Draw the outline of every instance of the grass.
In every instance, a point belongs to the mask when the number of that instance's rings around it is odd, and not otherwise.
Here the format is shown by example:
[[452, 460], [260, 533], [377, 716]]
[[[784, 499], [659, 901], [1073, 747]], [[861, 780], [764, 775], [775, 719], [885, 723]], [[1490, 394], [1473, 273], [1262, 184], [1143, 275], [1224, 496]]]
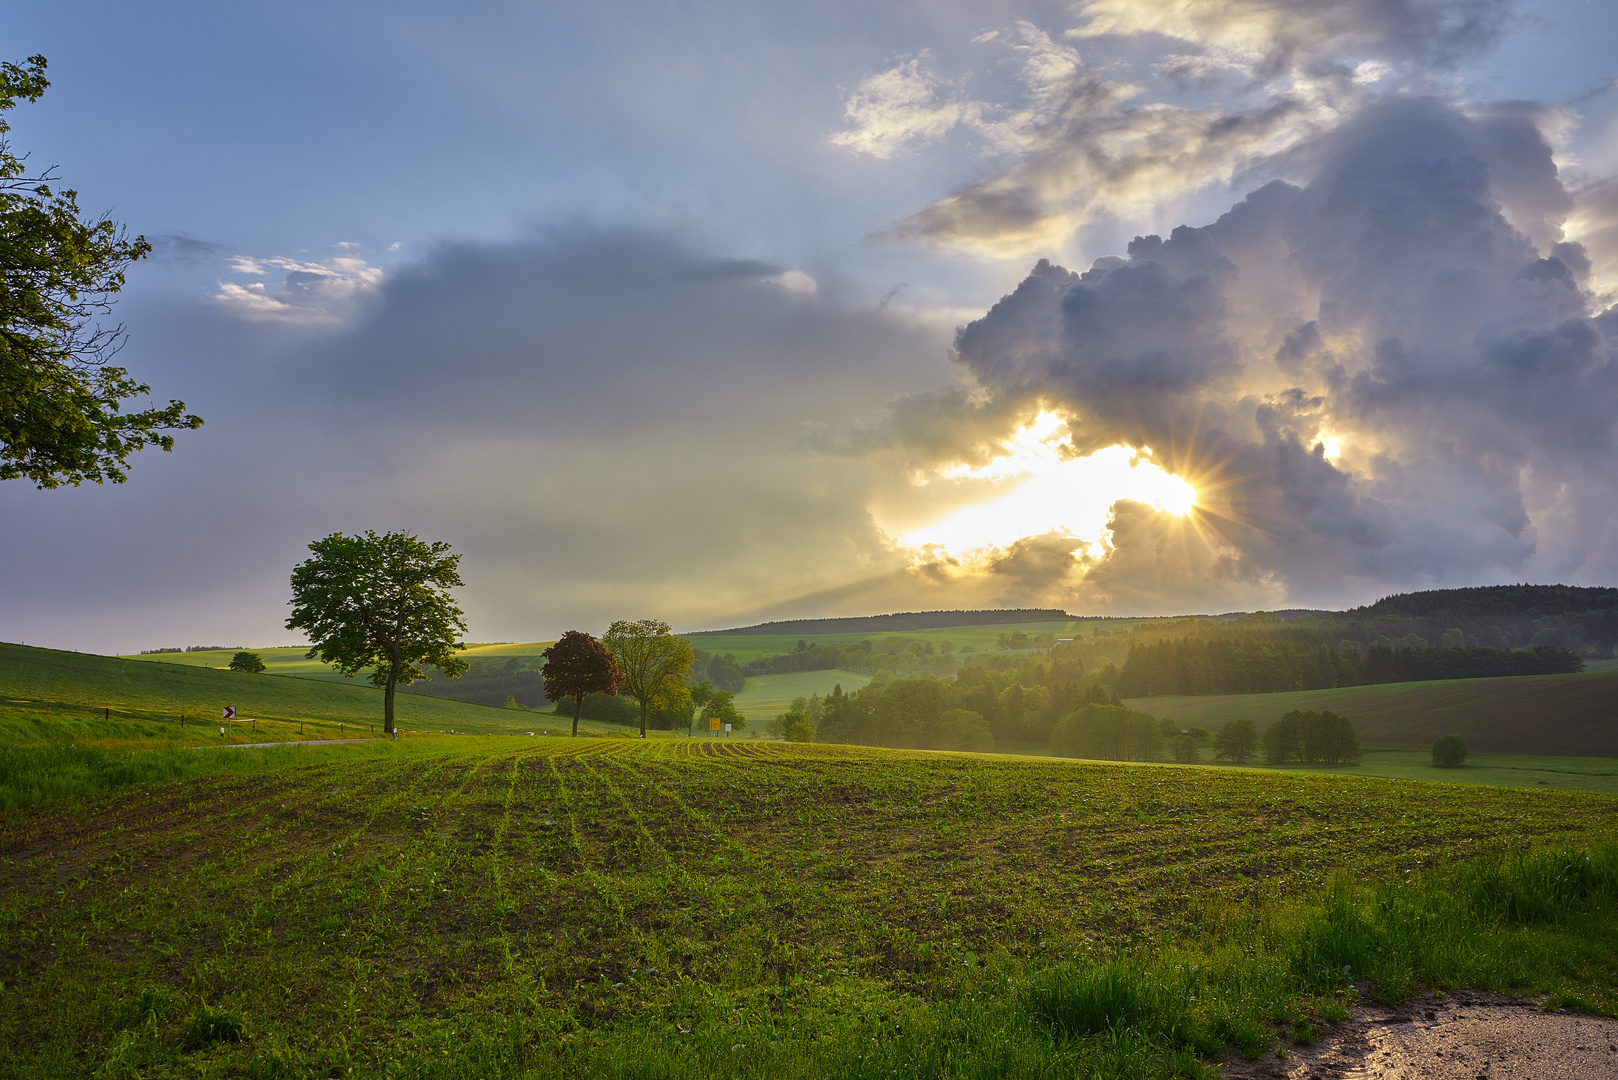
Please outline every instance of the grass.
[[795, 697], [815, 695], [828, 696], [838, 684], [848, 693], [868, 685], [872, 676], [839, 670], [829, 670], [764, 676], [752, 676], [747, 679], [744, 690], [735, 696], [735, 705], [748, 719], [752, 729], [757, 730], [767, 721], [786, 711]]
[[1342, 1017], [1357, 991], [1395, 999], [1424, 987], [1481, 986], [1618, 1011], [1618, 853], [1611, 847], [1618, 800], [1608, 796], [1239, 770], [1120, 765], [752, 742], [523, 739], [310, 748], [304, 764], [143, 787], [0, 813], [0, 1035], [10, 1076], [744, 1077], [1202, 1076], [1210, 1053], [1266, 1053]]
[[[259, 655], [266, 667], [266, 674], [291, 675], [335, 681], [346, 681], [342, 675], [321, 661], [307, 659], [307, 646], [288, 646], [245, 650]], [[127, 654], [119, 659], [155, 662], [227, 670], [230, 662], [238, 650], [229, 648], [191, 652]], [[473, 645], [459, 651], [458, 655], [468, 659], [503, 657], [536, 658], [554, 642]]]
[[1432, 766], [1430, 750], [1374, 750], [1367, 751], [1361, 762], [1353, 765], [1287, 766], [1285, 771], [1368, 776], [1442, 783], [1595, 792], [1618, 796], [1618, 759], [1609, 758], [1512, 755], [1470, 755], [1461, 767], [1441, 768]]
[[[349, 737], [359, 725], [381, 725], [383, 693], [363, 680], [341, 683], [214, 670], [192, 665], [146, 662], [0, 643], [0, 725], [19, 710], [28, 715], [45, 710], [85, 716], [95, 713], [172, 726], [179, 738], [179, 717], [202, 718], [217, 727], [222, 706], [235, 706], [239, 718], [257, 717], [266, 725], [259, 734], [275, 738], [297, 737], [288, 726], [303, 722], [306, 730], [334, 738], [340, 723]], [[420, 695], [397, 695], [395, 716], [404, 730], [457, 729], [477, 733], [508, 733], [533, 726], [530, 714]]]
[[1476, 753], [1618, 757], [1618, 671], [1574, 674], [1387, 684], [1289, 693], [1136, 698], [1126, 705], [1161, 716], [1170, 715], [1184, 727], [1201, 726], [1213, 732], [1227, 720], [1249, 717], [1262, 729], [1291, 709], [1330, 710], [1352, 719], [1363, 742], [1375, 745], [1427, 747], [1441, 734], [1460, 733]]

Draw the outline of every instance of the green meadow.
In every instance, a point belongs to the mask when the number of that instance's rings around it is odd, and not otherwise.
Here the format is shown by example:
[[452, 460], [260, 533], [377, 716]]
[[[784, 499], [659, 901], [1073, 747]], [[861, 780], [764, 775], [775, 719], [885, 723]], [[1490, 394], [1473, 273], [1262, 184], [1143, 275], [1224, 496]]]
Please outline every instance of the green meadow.
[[[1464, 986], [1547, 996], [1550, 1003], [1618, 1016], [1618, 770], [1610, 759], [1477, 754], [1461, 769], [1432, 769], [1423, 750], [1379, 750], [1341, 771], [1129, 764], [701, 738], [665, 733], [644, 742], [586, 721], [581, 739], [559, 737], [561, 716], [402, 696], [403, 739], [348, 742], [380, 714], [379, 692], [356, 685], [0, 645], [0, 1036], [7, 1077], [63, 1077], [760, 1077], [1212, 1077], [1220, 1061], [1252, 1058], [1284, 1071], [1289, 1046], [1313, 1041], [1358, 1003]], [[844, 671], [753, 678], [738, 702], [764, 720], [795, 697], [866, 681]], [[257, 720], [221, 739], [212, 711], [224, 699]], [[178, 726], [179, 714], [209, 714], [206, 726]]]
[[[380, 722], [383, 695], [363, 678], [335, 683], [273, 674], [247, 674], [192, 664], [171, 664], [0, 644], [0, 723], [8, 726], [98, 720], [140, 726], [89, 730], [71, 737], [119, 740], [125, 738], [190, 739], [197, 728], [218, 730], [224, 706], [235, 707], [238, 718], [231, 737], [240, 742], [311, 738], [354, 737]], [[531, 728], [540, 714], [497, 709], [445, 699], [400, 694], [395, 708], [405, 734], [454, 730], [482, 734], [508, 733]], [[248, 720], [260, 723], [254, 734]], [[192, 727], [181, 727], [182, 716]]]
[[[257, 653], [266, 666], [266, 674], [294, 675], [351, 682], [322, 661], [307, 658], [307, 646], [245, 649]], [[216, 649], [191, 652], [126, 654], [119, 659], [155, 662], [226, 670], [237, 649]], [[504, 657], [537, 658], [552, 642], [469, 645], [457, 654], [469, 659]]]
[[[716, 740], [430, 739], [412, 744], [278, 750], [275, 764], [11, 810], [0, 816], [2, 870], [0, 1031], [12, 1077], [748, 1077], [1208, 1076], [1223, 1057], [1273, 1058], [1317, 1036], [1365, 994], [1396, 1000], [1426, 987], [1483, 986], [1618, 1012], [1618, 865], [1612, 796], [1188, 767], [1124, 765]], [[244, 763], [259, 750], [209, 751]]]
[[[1618, 758], [1473, 754], [1459, 767], [1437, 767], [1432, 764], [1430, 749], [1419, 750], [1368, 748], [1359, 762], [1340, 765], [1300, 765], [1295, 763], [1282, 767], [1255, 765], [1241, 767], [1262, 771], [1375, 777], [1436, 783], [1595, 792], [1618, 795]], [[1237, 768], [1226, 764], [1218, 764], [1222, 768]]]
[[748, 677], [744, 690], [735, 696], [735, 705], [747, 718], [752, 730], [759, 730], [764, 723], [787, 710], [794, 698], [818, 694], [824, 698], [839, 684], [845, 692], [852, 692], [868, 684], [872, 676], [839, 670], [829, 670]]

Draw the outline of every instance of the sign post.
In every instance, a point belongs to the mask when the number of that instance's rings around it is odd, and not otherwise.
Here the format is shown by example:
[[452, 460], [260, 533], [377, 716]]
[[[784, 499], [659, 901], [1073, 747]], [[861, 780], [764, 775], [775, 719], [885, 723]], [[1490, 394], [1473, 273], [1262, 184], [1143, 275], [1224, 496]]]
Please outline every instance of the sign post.
[[712, 717], [709, 721], [709, 731], [721, 731], [721, 720], [717, 717]]

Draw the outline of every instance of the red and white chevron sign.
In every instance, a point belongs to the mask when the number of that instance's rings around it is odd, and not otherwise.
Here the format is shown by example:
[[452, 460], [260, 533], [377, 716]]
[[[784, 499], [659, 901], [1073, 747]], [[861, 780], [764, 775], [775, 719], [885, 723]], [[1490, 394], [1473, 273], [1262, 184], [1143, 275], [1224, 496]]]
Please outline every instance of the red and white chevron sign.
[[229, 720], [234, 718], [236, 714], [236, 711], [234, 707], [224, 707], [222, 713], [222, 718]]

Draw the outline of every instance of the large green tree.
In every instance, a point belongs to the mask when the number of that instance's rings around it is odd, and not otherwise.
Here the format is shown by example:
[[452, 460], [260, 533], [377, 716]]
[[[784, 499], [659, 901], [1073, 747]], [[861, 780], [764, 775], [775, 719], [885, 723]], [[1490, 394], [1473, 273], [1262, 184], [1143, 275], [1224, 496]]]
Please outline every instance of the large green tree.
[[616, 696], [620, 675], [613, 653], [588, 633], [570, 630], [541, 654], [546, 659], [542, 669], [546, 697], [554, 702], [569, 698], [575, 701], [572, 734], [576, 738], [583, 698], [592, 693]]
[[370, 668], [372, 683], [384, 689], [384, 732], [394, 733], [395, 686], [428, 678], [423, 668], [431, 664], [453, 679], [469, 666], [457, 653], [466, 625], [448, 590], [463, 584], [458, 571], [459, 556], [444, 542], [428, 543], [401, 531], [379, 535], [369, 530], [362, 535], [333, 534], [307, 545], [314, 555], [294, 569], [291, 580], [293, 613], [285, 622], [288, 629], [304, 630], [313, 644], [306, 656], [331, 664], [348, 677]]
[[163, 431], [200, 428], [202, 419], [186, 413], [184, 402], [171, 400], [166, 407], [123, 412], [123, 403], [151, 391], [111, 362], [126, 338], [122, 324], [106, 325], [114, 295], [123, 287], [125, 269], [152, 250], [142, 235], [130, 240], [122, 227], [107, 218], [81, 218], [74, 189], [59, 189], [52, 169], [30, 175], [26, 155], [16, 155], [5, 137], [10, 128], [7, 115], [19, 101], [36, 101], [49, 86], [44, 56], [33, 56], [22, 65], [0, 63], [0, 479], [26, 478], [42, 489], [91, 482], [123, 482], [128, 455], [148, 445], [170, 451], [174, 439]]
[[637, 621], [614, 621], [602, 641], [614, 653], [620, 672], [620, 684], [624, 693], [639, 703], [641, 716], [640, 736], [646, 738], [648, 713], [653, 709], [675, 709], [689, 702], [689, 692], [684, 683], [695, 659], [692, 647], [686, 639], [674, 635], [668, 624], [657, 620], [646, 619]]

